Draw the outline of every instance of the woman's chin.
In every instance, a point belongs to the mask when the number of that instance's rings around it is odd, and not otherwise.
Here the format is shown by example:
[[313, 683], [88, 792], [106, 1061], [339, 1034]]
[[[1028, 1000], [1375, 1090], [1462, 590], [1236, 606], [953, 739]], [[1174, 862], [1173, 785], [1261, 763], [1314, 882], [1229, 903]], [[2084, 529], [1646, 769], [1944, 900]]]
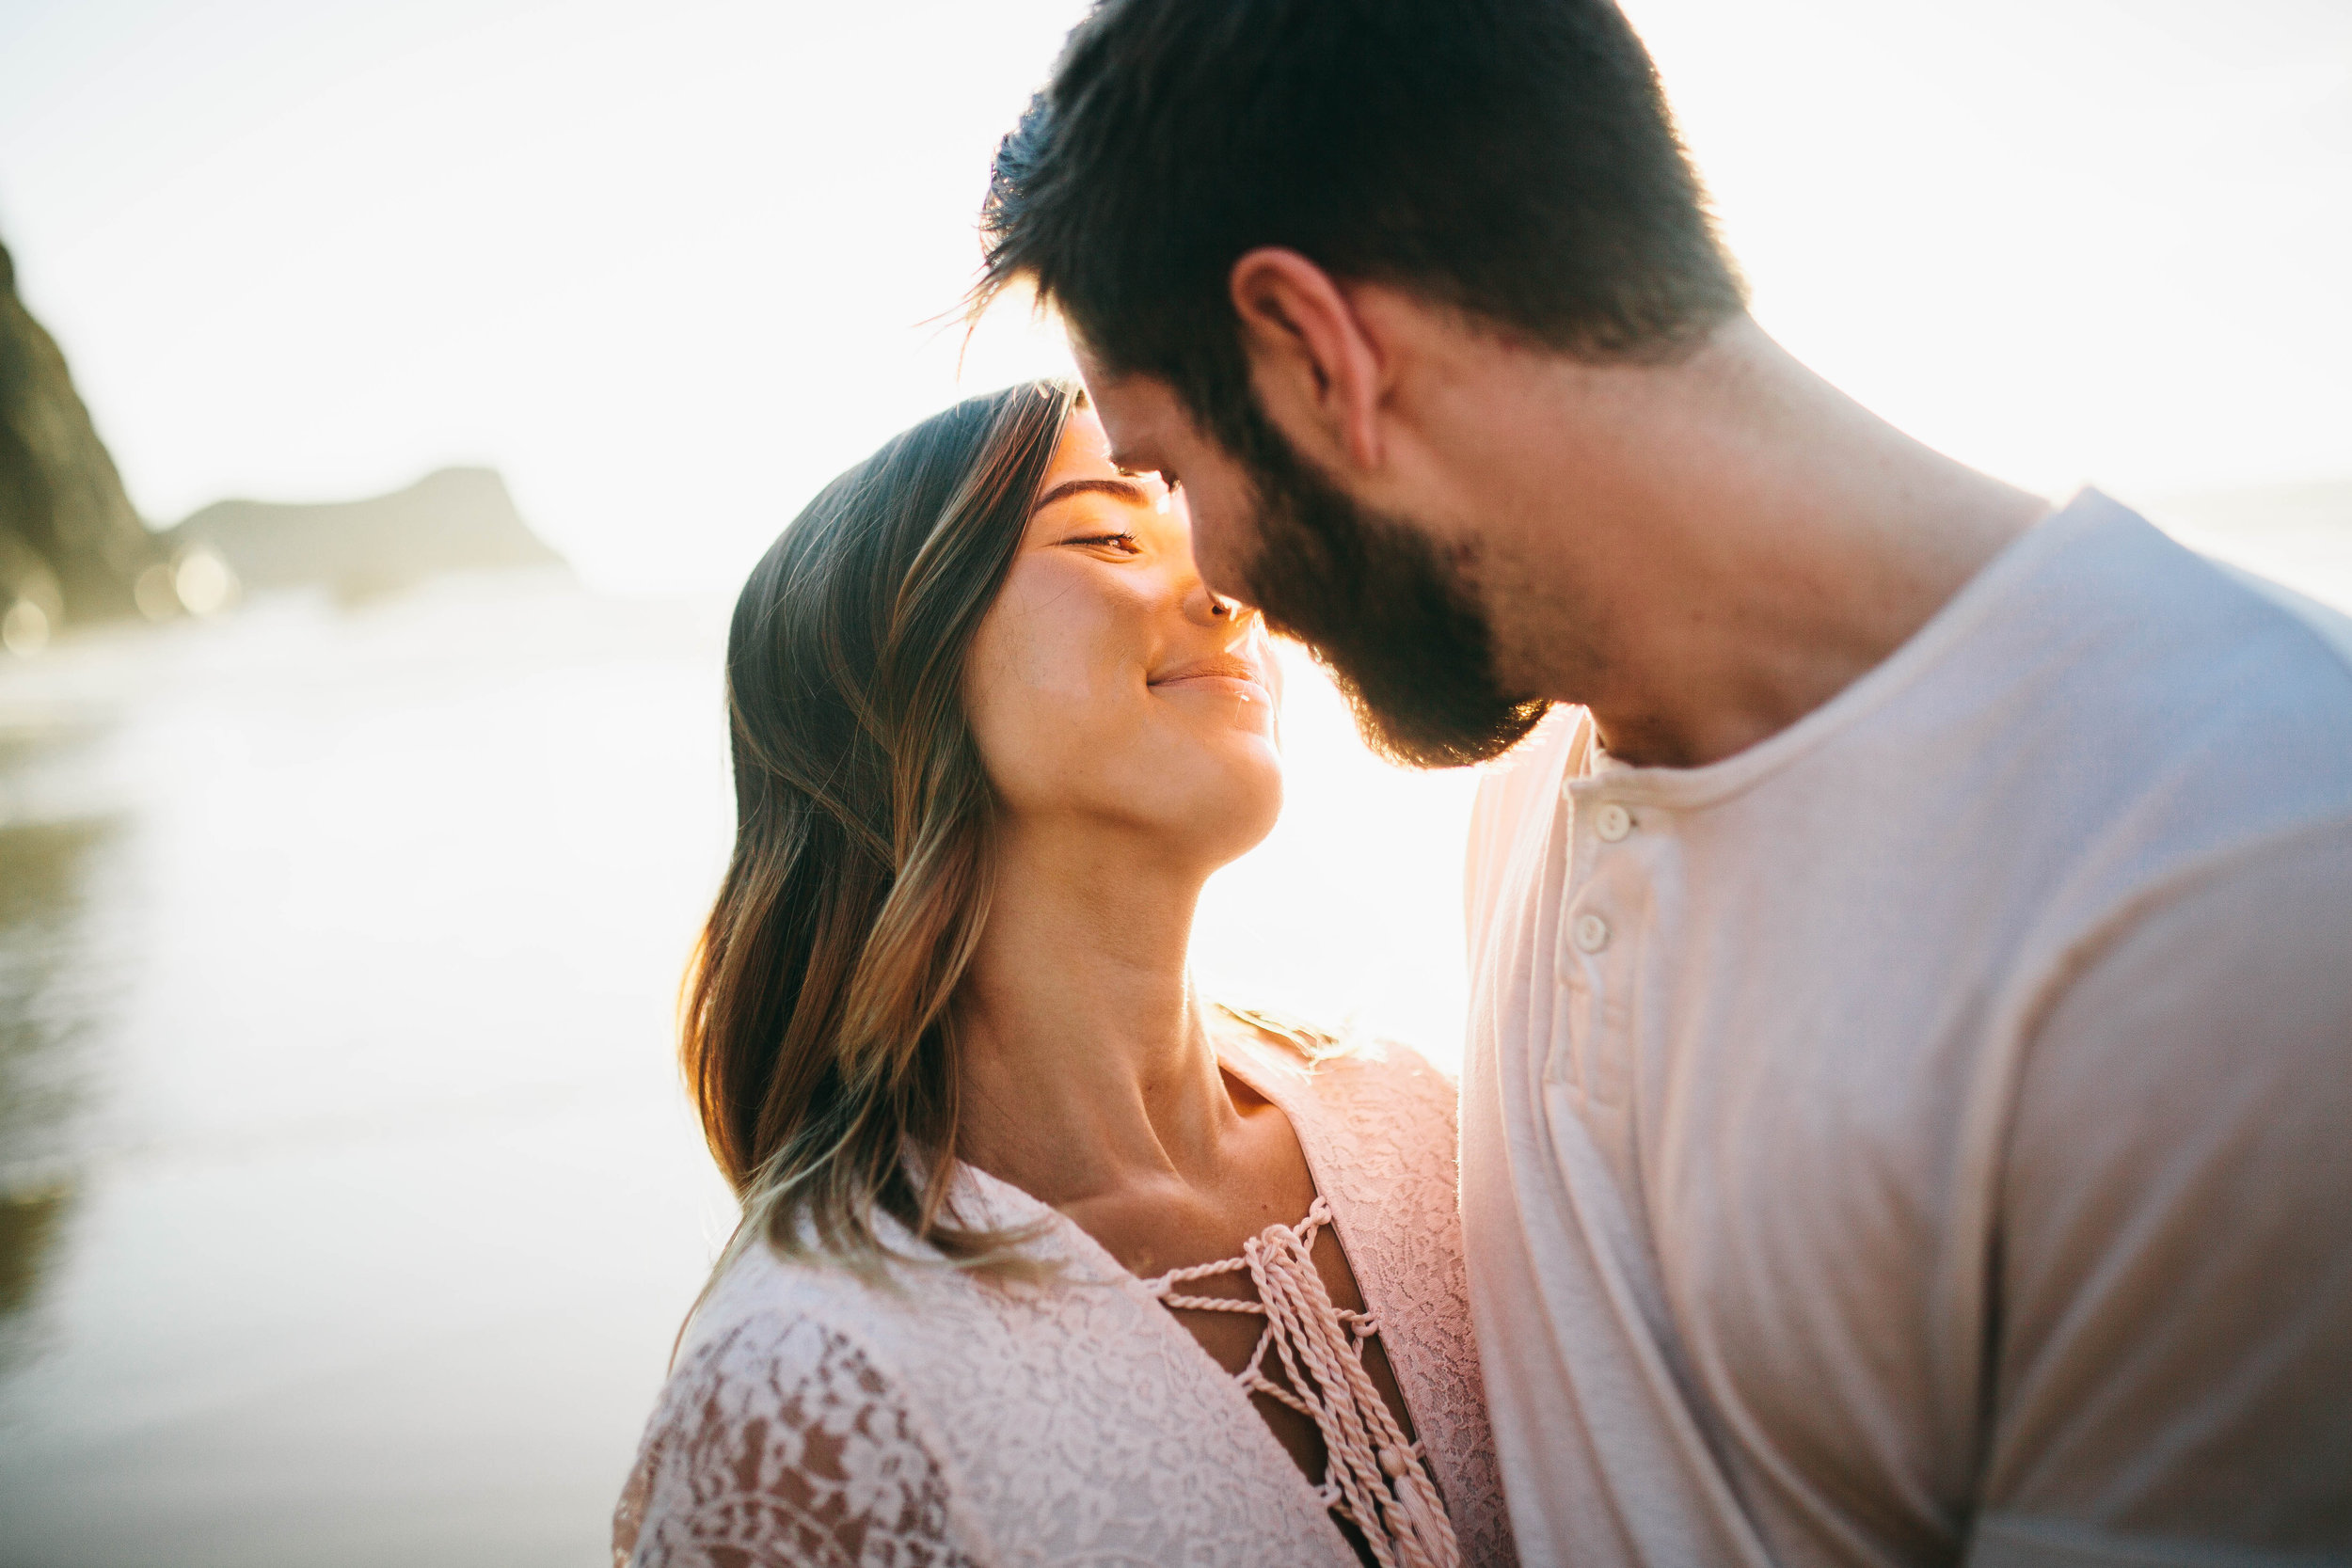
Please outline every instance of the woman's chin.
[[1194, 744], [1204, 753], [1202, 767], [1218, 773], [1231, 775], [1236, 787], [1246, 791], [1268, 786], [1279, 796], [1281, 764], [1279, 738], [1271, 714], [1262, 720], [1231, 719], [1198, 736]]
[[1163, 753], [1148, 785], [1141, 785], [1131, 798], [1163, 831], [1188, 841], [1198, 841], [1201, 855], [1217, 864], [1235, 858], [1256, 845], [1272, 828], [1283, 803], [1280, 760], [1271, 737], [1231, 729], [1208, 746], [1194, 744], [1180, 757]]
[[1259, 790], [1236, 794], [1219, 803], [1215, 810], [1202, 812], [1194, 823], [1202, 861], [1213, 866], [1229, 864], [1257, 847], [1270, 834], [1279, 816], [1281, 800], [1278, 779], [1272, 791]]

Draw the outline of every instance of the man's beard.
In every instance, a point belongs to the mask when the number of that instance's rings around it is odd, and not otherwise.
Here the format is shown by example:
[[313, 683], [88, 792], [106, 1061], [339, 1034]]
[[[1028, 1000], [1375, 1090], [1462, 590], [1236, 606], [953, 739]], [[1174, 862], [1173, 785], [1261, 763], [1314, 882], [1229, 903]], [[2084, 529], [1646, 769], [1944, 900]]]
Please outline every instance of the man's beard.
[[1459, 767], [1499, 756], [1534, 728], [1550, 705], [1548, 700], [1506, 691], [1495, 674], [1490, 626], [1461, 570], [1424, 534], [1406, 522], [1361, 508], [1298, 455], [1256, 407], [1247, 411], [1244, 459], [1257, 491], [1257, 553], [1243, 569], [1247, 587], [1271, 629], [1302, 641], [1334, 676], [1369, 747], [1392, 761], [1419, 768]]

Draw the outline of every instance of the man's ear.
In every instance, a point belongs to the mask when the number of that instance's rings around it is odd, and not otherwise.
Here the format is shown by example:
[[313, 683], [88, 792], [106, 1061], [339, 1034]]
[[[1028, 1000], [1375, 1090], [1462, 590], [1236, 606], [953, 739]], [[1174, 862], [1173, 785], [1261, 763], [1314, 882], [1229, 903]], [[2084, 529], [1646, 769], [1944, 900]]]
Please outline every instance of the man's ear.
[[1255, 386], [1269, 418], [1322, 463], [1343, 460], [1364, 470], [1379, 467], [1383, 456], [1378, 415], [1385, 390], [1385, 367], [1377, 345], [1344, 291], [1316, 264], [1295, 250], [1261, 246], [1236, 260], [1229, 279]]

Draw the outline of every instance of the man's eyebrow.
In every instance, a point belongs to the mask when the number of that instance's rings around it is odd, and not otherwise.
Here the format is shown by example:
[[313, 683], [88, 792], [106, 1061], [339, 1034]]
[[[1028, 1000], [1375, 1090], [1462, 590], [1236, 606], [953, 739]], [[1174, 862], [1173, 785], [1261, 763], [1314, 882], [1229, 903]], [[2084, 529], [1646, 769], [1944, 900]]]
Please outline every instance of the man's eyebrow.
[[1106, 494], [1140, 506], [1150, 504], [1150, 497], [1143, 485], [1134, 480], [1093, 477], [1066, 480], [1046, 491], [1036, 503], [1033, 514], [1059, 500], [1074, 495], [1092, 492]]

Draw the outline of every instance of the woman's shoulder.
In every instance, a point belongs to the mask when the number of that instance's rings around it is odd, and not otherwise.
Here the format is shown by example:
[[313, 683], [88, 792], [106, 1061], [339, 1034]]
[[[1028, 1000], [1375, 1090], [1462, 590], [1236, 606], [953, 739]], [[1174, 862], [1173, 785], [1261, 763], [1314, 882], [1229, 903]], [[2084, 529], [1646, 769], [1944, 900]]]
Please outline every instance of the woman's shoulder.
[[878, 1248], [852, 1261], [818, 1250], [780, 1248], [764, 1238], [739, 1235], [687, 1324], [675, 1363], [679, 1376], [700, 1356], [806, 1355], [816, 1344], [837, 1339], [854, 1343], [878, 1375], [922, 1388], [976, 1342], [999, 1343], [1051, 1321], [1068, 1285], [1093, 1282], [1101, 1268], [1074, 1251], [1044, 1205], [982, 1173], [963, 1166], [950, 1202], [957, 1222], [1020, 1239], [1020, 1255], [1035, 1268], [1001, 1274], [955, 1264], [879, 1209], [868, 1215]]
[[1249, 1066], [1323, 1104], [1406, 1102], [1452, 1116], [1458, 1090], [1454, 1080], [1409, 1043], [1357, 1030], [1335, 1032], [1278, 1011], [1219, 1003], [1230, 1022], [1223, 1044], [1238, 1048], [1249, 1057]]
[[[648, 1426], [614, 1519], [614, 1560], [651, 1568], [729, 1560], [727, 1550], [777, 1547], [768, 1522], [795, 1519], [791, 1545], [819, 1557], [844, 1544], [886, 1540], [921, 1560], [964, 1560], [956, 1547], [968, 1528], [953, 1518], [942, 1449], [902, 1385], [885, 1346], [888, 1324], [914, 1306], [842, 1270], [780, 1259], [760, 1243], [733, 1258], [696, 1313]], [[858, 1475], [888, 1479], [860, 1488]]]
[[1442, 1167], [1441, 1177], [1451, 1184], [1456, 1148], [1457, 1088], [1454, 1081], [1410, 1044], [1359, 1031], [1333, 1033], [1282, 1015], [1254, 1008], [1225, 1006], [1230, 1021], [1220, 1046], [1259, 1089], [1282, 1105], [1310, 1143], [1327, 1142], [1320, 1134], [1327, 1128], [1351, 1157]]
[[852, 1386], [881, 1394], [897, 1381], [871, 1341], [872, 1317], [859, 1314], [848, 1301], [824, 1291], [792, 1288], [814, 1281], [800, 1270], [764, 1266], [762, 1260], [748, 1256], [734, 1261], [692, 1316], [671, 1370], [667, 1402], [683, 1403], [698, 1413], [742, 1412], [747, 1405], [782, 1403], [809, 1391], [826, 1390], [825, 1403]]
[[681, 1342], [677, 1364], [680, 1370], [705, 1354], [739, 1357], [806, 1349], [823, 1338], [855, 1341], [872, 1357], [888, 1361], [907, 1335], [946, 1330], [972, 1281], [952, 1267], [913, 1259], [881, 1261], [861, 1269], [819, 1255], [787, 1256], [761, 1239], [739, 1239], [693, 1313]]

